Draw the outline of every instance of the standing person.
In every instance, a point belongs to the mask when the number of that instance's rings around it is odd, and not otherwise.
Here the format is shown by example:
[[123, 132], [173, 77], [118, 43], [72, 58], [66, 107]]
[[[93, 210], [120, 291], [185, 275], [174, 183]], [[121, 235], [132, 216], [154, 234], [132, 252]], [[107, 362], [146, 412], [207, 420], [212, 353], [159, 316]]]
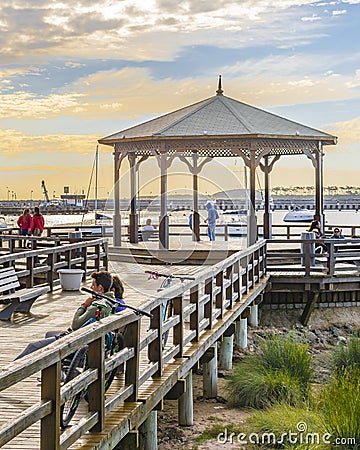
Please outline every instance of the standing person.
[[219, 216], [214, 206], [211, 202], [207, 202], [206, 206], [208, 213], [207, 219], [206, 219], [208, 226], [208, 234], [210, 241], [215, 241], [215, 237], [216, 221], [219, 217]]
[[42, 214], [40, 212], [39, 207], [36, 206], [34, 209], [34, 214], [32, 218], [30, 230], [30, 233], [34, 236], [41, 236], [42, 233], [44, 229], [44, 218]]
[[[30, 214], [30, 210], [29, 208], [25, 208], [22, 215], [20, 215], [17, 221], [17, 225], [19, 226], [19, 235], [22, 236], [27, 236], [30, 234], [30, 230], [32, 218]], [[22, 240], [20, 240], [20, 248], [22, 245]], [[24, 248], [25, 246], [25, 240], [24, 242]]]

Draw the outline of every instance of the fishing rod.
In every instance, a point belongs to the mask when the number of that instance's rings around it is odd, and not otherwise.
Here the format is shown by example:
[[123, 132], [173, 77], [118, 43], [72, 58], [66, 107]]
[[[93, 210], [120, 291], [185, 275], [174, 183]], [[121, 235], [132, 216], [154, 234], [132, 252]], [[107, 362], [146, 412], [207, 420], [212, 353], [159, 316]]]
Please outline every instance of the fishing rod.
[[150, 278], [154, 279], [158, 279], [160, 277], [175, 279], [180, 279], [181, 281], [186, 280], [193, 280], [196, 278], [180, 275], [176, 275], [166, 274], [160, 273], [156, 271], [147, 271], [146, 269], [145, 273], [149, 273], [150, 274]]
[[[85, 287], [81, 287], [81, 289], [80, 290], [88, 293], [92, 295], [93, 297], [98, 298], [105, 299], [114, 303], [116, 303], [114, 300], [107, 296], [103, 294], [97, 292]], [[124, 303], [118, 304], [133, 311], [134, 313], [138, 315], [143, 315], [152, 318], [153, 316], [152, 314], [140, 309], [134, 307]]]

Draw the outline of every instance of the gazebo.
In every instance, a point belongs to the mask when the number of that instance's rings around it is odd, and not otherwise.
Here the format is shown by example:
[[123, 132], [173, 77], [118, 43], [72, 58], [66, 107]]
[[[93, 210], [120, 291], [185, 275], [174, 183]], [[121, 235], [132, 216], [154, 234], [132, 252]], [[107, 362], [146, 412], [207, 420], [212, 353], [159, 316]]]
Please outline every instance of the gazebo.
[[271, 236], [270, 189], [270, 174], [276, 161], [283, 155], [304, 155], [311, 160], [315, 173], [315, 215], [323, 222], [323, 146], [336, 144], [337, 138], [331, 135], [249, 105], [223, 95], [221, 76], [219, 76], [218, 87], [214, 96], [151, 120], [100, 139], [98, 143], [112, 146], [114, 150], [114, 246], [121, 245], [120, 189], [119, 184], [121, 162], [127, 157], [130, 165], [131, 200], [130, 211], [130, 242], [138, 243], [138, 217], [136, 207], [136, 174], [141, 163], [150, 157], [156, 158], [160, 171], [160, 188], [161, 198], [159, 232], [160, 247], [169, 249], [169, 224], [167, 212], [167, 171], [176, 156], [185, 163], [193, 177], [193, 203], [194, 217], [193, 221], [194, 239], [199, 241], [198, 186], [198, 176], [203, 166], [215, 157], [241, 157], [249, 170], [250, 200], [248, 215], [248, 245], [257, 241], [255, 207], [256, 169], [260, 168], [264, 174], [264, 238]]

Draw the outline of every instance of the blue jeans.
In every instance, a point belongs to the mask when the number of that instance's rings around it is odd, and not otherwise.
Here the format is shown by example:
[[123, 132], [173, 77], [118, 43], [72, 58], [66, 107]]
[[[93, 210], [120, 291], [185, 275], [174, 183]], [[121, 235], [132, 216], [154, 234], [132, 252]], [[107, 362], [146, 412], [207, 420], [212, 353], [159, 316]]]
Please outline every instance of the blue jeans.
[[208, 234], [210, 241], [215, 241], [215, 231], [216, 225], [208, 225]]

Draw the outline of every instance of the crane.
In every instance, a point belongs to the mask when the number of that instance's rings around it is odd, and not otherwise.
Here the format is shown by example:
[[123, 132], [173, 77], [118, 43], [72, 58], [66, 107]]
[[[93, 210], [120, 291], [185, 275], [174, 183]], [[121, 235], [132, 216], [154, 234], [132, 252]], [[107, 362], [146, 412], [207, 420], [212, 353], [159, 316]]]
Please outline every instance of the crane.
[[43, 192], [45, 197], [46, 202], [48, 203], [50, 202], [47, 189], [45, 183], [44, 179], [43, 181], [42, 179], [41, 186], [43, 188]]

